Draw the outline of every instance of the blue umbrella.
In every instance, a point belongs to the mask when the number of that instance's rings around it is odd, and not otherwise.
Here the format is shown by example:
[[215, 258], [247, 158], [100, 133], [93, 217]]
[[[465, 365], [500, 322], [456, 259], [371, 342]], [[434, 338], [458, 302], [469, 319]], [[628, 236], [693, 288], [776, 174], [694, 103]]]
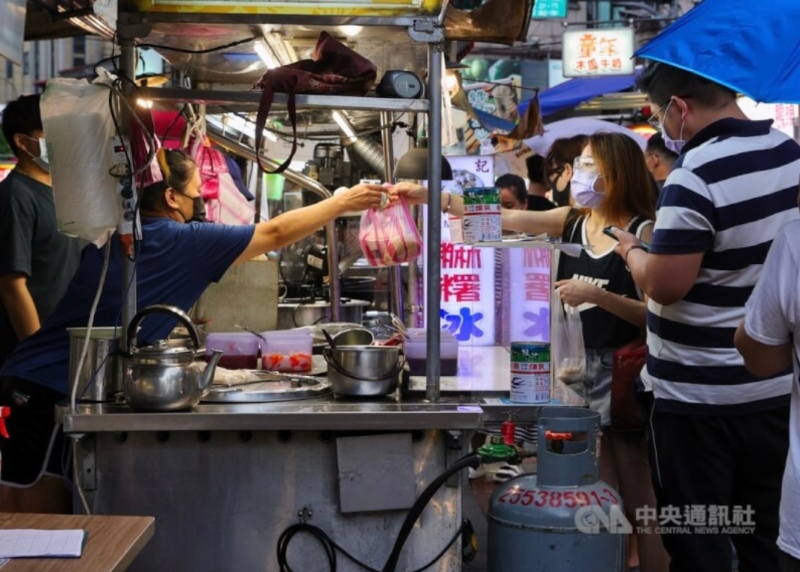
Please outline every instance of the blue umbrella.
[[722, 84], [757, 101], [767, 103], [800, 103], [800, 36], [797, 32], [797, 24], [800, 19], [800, 0], [705, 0], [636, 52], [637, 56], [673, 65]]

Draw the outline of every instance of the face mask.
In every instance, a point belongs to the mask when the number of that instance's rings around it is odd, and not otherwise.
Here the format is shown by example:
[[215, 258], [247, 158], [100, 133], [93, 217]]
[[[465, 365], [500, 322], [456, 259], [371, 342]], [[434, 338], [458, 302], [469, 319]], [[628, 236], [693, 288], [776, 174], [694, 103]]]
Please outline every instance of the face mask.
[[39, 144], [40, 153], [38, 157], [34, 155], [25, 149], [24, 149], [26, 153], [28, 153], [39, 168], [48, 173], [50, 172], [49, 159], [47, 154], [46, 139], [42, 138], [35, 139], [31, 137], [27, 137], [28, 139], [33, 140], [37, 140]]
[[181, 209], [177, 209], [185, 223], [196, 222], [209, 222], [207, 219], [203, 200], [201, 196], [195, 197], [191, 197], [183, 193], [174, 190], [175, 193], [192, 200], [192, 212], [191, 216], [187, 218]]
[[193, 213], [191, 218], [186, 222], [204, 222], [202, 223], [211, 222], [207, 219], [203, 198], [199, 196], [192, 198], [193, 204]]
[[599, 193], [594, 190], [594, 185], [600, 175], [598, 174], [589, 174], [576, 170], [571, 181], [571, 194], [578, 206], [589, 208], [596, 208], [601, 205], [605, 197], [604, 193]]
[[[685, 140], [682, 139], [685, 120], [682, 120], [679, 139], [674, 139], [670, 138], [666, 131], [663, 121], [660, 126], [660, 129], [666, 148], [675, 153], [680, 155], [685, 144]], [[664, 119], [672, 102], [672, 101], [670, 101], [664, 114]]]

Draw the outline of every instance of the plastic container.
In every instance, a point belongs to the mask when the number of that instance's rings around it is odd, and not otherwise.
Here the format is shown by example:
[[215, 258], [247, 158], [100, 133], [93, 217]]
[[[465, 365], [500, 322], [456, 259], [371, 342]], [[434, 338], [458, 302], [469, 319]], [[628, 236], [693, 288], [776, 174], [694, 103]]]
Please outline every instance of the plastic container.
[[[408, 338], [404, 343], [404, 350], [411, 376], [425, 375], [427, 358], [427, 341], [425, 329], [412, 328], [408, 330]], [[441, 375], [446, 376], [453, 376], [457, 374], [459, 341], [449, 332], [443, 330], [440, 334], [440, 345]]]
[[264, 343], [254, 334], [247, 332], [234, 332], [232, 333], [209, 333], [206, 338], [206, 351], [205, 355], [206, 361], [210, 360], [214, 350], [222, 351], [223, 355], [217, 366], [227, 369], [257, 369], [258, 361], [259, 345]]
[[312, 368], [312, 336], [308, 330], [279, 330], [261, 333], [266, 339], [263, 351], [263, 369], [271, 371], [294, 373], [309, 372]]

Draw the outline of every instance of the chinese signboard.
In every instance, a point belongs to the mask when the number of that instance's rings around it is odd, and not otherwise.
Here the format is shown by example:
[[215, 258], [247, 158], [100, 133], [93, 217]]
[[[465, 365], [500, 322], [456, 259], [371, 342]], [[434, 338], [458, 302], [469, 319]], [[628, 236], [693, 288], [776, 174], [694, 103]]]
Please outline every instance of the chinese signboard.
[[504, 262], [511, 269], [507, 274], [508, 286], [505, 291], [514, 293], [509, 301], [511, 308], [507, 315], [509, 342], [529, 341], [536, 342], [550, 342], [550, 324], [549, 309], [552, 290], [550, 280], [551, 258], [552, 252], [548, 249], [536, 248], [513, 248], [504, 253]]
[[532, 16], [534, 19], [557, 18], [567, 18], [568, 0], [536, 0], [533, 9]]
[[[495, 321], [496, 313], [495, 274], [495, 260], [494, 249], [454, 243], [451, 239], [449, 216], [442, 214], [441, 275], [440, 285], [441, 303], [440, 315], [442, 328], [450, 331], [462, 345], [492, 346], [496, 343]], [[448, 157], [454, 174], [454, 179], [444, 190], [457, 194], [472, 186], [493, 186], [493, 162], [491, 157]]]
[[615, 29], [568, 30], [563, 33], [563, 77], [585, 77], [615, 75], [631, 75], [634, 71], [634, 62], [632, 58], [635, 49], [634, 30], [630, 28], [613, 28]]

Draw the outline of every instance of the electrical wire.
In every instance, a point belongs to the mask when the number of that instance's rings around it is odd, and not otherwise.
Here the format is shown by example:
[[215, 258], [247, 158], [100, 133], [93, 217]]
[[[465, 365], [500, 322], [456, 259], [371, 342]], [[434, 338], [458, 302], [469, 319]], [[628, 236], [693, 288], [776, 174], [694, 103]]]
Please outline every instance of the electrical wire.
[[[336, 551], [340, 552], [345, 557], [368, 572], [395, 572], [401, 551], [413, 527], [427, 505], [441, 486], [451, 477], [467, 467], [476, 468], [480, 465], [480, 456], [476, 453], [470, 453], [457, 461], [429, 484], [419, 496], [407, 514], [394, 545], [393, 549], [382, 570], [372, 568], [358, 560], [335, 542], [321, 528], [302, 522], [288, 527], [280, 536], [277, 545], [277, 556], [280, 572], [295, 572], [288, 564], [287, 555], [288, 547], [293, 537], [299, 533], [304, 532], [312, 535], [324, 548], [328, 562], [330, 572], [336, 572]], [[467, 526], [471, 526], [468, 520], [464, 520], [454, 536], [443, 549], [427, 564], [413, 572], [423, 572], [432, 566], [443, 557], [460, 536]]]
[[[321, 528], [305, 523], [298, 523], [286, 529], [279, 538], [277, 548], [277, 555], [280, 572], [295, 572], [288, 564], [287, 553], [290, 542], [297, 534], [304, 533], [310, 534], [323, 546], [329, 566], [330, 572], [336, 572], [337, 568], [336, 551], [340, 553], [347, 559], [368, 572], [381, 572], [367, 565], [359, 560], [334, 541]], [[470, 525], [468, 520], [464, 520], [454, 535], [442, 550], [432, 559], [428, 563], [413, 572], [424, 572], [437, 563], [450, 549], [461, 536], [464, 530]]]
[[238, 46], [260, 39], [260, 36], [254, 36], [249, 38], [210, 48], [198, 50], [189, 49], [163, 45], [146, 43], [138, 44], [137, 47], [142, 48], [151, 48], [190, 54], [207, 54]]

